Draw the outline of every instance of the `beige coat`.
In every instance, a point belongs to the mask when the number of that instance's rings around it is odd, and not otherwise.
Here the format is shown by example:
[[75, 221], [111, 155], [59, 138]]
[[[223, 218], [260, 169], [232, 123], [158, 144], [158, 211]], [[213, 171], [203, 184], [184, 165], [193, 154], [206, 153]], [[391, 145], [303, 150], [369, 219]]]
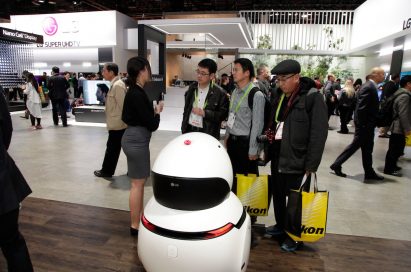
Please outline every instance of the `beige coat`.
[[127, 90], [125, 85], [118, 75], [111, 82], [111, 87], [107, 95], [105, 105], [106, 121], [108, 130], [121, 130], [127, 128], [127, 126], [122, 120], [122, 113], [125, 95]]

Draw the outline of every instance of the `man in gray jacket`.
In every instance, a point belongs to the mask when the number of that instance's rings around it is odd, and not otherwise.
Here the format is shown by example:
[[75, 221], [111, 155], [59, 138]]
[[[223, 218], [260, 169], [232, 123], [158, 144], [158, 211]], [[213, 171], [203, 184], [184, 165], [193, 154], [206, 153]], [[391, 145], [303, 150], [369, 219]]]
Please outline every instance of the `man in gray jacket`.
[[398, 159], [403, 153], [405, 146], [405, 137], [411, 137], [411, 75], [406, 75], [400, 80], [400, 84], [401, 88], [395, 92], [395, 98], [393, 106], [393, 116], [394, 120], [390, 128], [391, 132], [389, 143], [389, 148], [386, 155], [384, 173], [385, 174], [396, 176], [401, 176], [400, 172], [401, 168], [397, 166]]
[[315, 82], [309, 78], [300, 77], [301, 66], [296, 60], [284, 60], [274, 67], [271, 73], [276, 75], [279, 87], [273, 95], [273, 118], [270, 131], [266, 134], [271, 144], [270, 149], [273, 200], [276, 225], [268, 227], [266, 231], [269, 235], [279, 236], [282, 250], [292, 252], [302, 246], [301, 242], [295, 242], [284, 232], [286, 217], [286, 198], [290, 190], [299, 189], [304, 176], [316, 172], [320, 164], [328, 132], [327, 108], [321, 95], [316, 88]]

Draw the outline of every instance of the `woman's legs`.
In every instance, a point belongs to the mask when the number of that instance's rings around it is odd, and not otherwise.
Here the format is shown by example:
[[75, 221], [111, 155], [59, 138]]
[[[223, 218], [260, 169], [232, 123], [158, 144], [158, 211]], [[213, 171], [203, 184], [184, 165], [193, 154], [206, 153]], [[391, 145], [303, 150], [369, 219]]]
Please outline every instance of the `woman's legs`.
[[143, 209], [144, 184], [144, 183], [146, 179], [131, 179], [131, 186], [130, 193], [129, 202], [131, 221], [131, 227], [135, 229], [138, 229], [140, 220], [141, 213]]

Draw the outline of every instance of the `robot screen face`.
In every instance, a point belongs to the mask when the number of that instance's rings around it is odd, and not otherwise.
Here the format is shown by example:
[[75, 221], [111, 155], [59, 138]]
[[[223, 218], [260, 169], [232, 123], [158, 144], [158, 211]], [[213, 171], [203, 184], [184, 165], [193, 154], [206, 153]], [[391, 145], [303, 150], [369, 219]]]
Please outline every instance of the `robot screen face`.
[[223, 202], [225, 198], [229, 195], [230, 188], [227, 182], [221, 178], [188, 178], [167, 176], [153, 172], [152, 176], [154, 196], [157, 201], [162, 205], [169, 208], [181, 210], [187, 210], [191, 211], [207, 209], [218, 205]]

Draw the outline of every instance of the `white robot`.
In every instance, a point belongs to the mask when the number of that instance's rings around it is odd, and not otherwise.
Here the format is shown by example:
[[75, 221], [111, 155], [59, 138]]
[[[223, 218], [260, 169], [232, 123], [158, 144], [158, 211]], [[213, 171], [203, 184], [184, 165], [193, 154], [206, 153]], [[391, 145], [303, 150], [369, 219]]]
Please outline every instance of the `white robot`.
[[138, 241], [138, 255], [146, 270], [150, 272], [211, 272], [223, 272], [246, 271], [249, 258], [251, 235], [251, 226], [250, 219], [238, 198], [231, 192], [232, 180], [232, 168], [230, 160], [223, 145], [213, 137], [203, 133], [188, 133], [180, 136], [171, 141], [159, 154], [152, 168], [152, 176], [154, 196], [148, 201], [141, 219]]

